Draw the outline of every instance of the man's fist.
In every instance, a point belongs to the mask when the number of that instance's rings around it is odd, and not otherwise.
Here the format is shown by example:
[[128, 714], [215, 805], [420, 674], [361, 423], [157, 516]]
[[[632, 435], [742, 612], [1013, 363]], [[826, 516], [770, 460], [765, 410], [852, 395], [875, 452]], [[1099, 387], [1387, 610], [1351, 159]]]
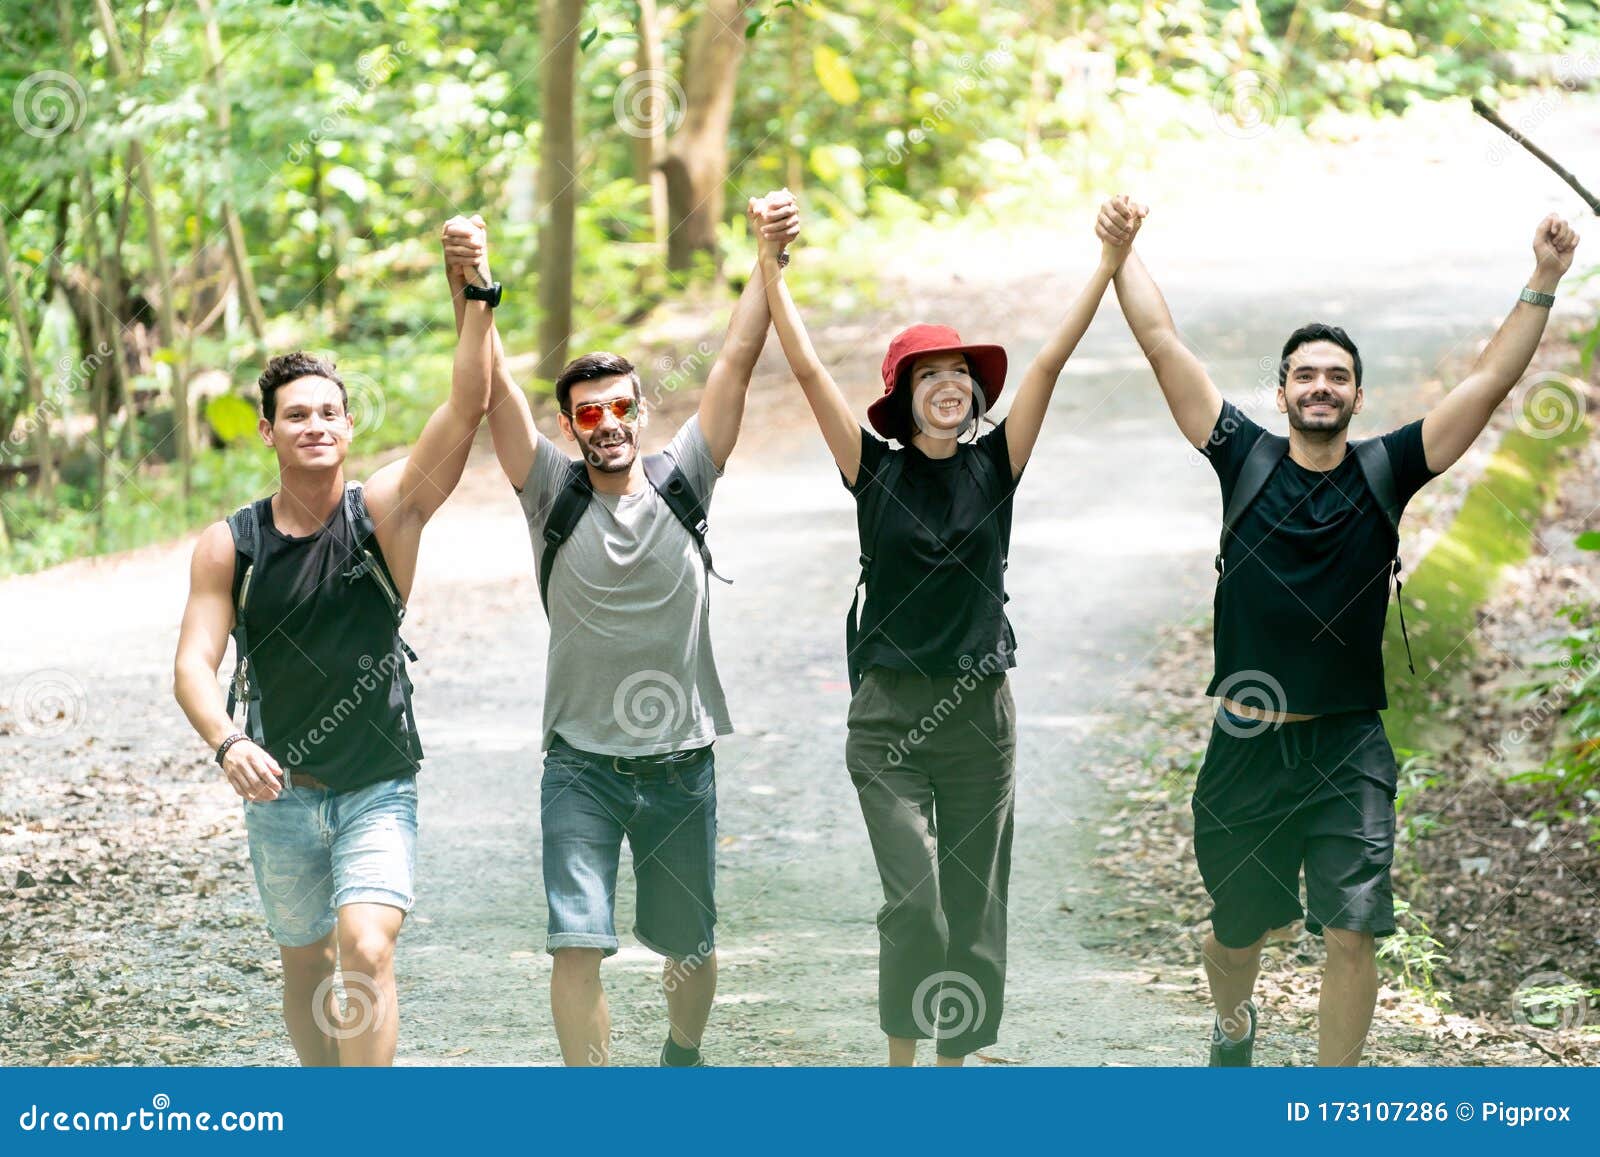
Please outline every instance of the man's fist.
[[1121, 256], [1125, 255], [1149, 210], [1147, 206], [1135, 202], [1125, 194], [1120, 194], [1102, 204], [1095, 226], [1096, 234], [1107, 249], [1122, 251]]
[[763, 254], [777, 254], [798, 237], [800, 230], [800, 217], [794, 194], [786, 189], [770, 192], [763, 198], [750, 198], [747, 205], [747, 218], [758, 240], [758, 250]]
[[487, 230], [483, 217], [476, 215], [469, 218], [458, 215], [447, 221], [443, 227], [441, 238], [448, 273], [452, 281], [462, 283], [472, 280], [483, 287], [492, 283], [489, 274]]
[[258, 802], [270, 801], [277, 798], [287, 780], [279, 764], [267, 751], [248, 739], [242, 739], [230, 746], [223, 758], [223, 769], [229, 783], [241, 798]]
[[1571, 265], [1579, 237], [1568, 222], [1552, 213], [1541, 222], [1534, 238], [1534, 250], [1538, 266], [1542, 269], [1554, 273], [1558, 277], [1565, 274]]

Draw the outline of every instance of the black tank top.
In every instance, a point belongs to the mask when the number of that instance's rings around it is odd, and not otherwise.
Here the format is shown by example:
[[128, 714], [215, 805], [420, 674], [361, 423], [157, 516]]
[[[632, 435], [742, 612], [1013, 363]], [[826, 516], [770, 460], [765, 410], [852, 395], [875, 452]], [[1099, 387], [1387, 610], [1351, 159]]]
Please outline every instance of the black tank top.
[[[306, 537], [290, 537], [275, 527], [269, 498], [256, 502], [258, 543], [245, 617], [250, 646], [251, 676], [261, 691], [261, 714], [267, 749], [285, 771], [308, 773], [338, 792], [417, 772], [423, 754], [406, 704], [410, 685], [393, 613], [371, 574], [350, 580], [343, 575], [359, 562], [341, 502], [320, 530]], [[375, 539], [368, 544], [387, 575], [387, 566]], [[236, 565], [233, 592], [236, 605], [243, 567]]]

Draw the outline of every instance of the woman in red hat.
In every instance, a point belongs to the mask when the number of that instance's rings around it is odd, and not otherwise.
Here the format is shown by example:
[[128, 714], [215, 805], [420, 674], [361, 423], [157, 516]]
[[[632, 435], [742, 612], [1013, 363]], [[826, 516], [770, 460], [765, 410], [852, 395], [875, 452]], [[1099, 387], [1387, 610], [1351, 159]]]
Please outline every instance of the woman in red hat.
[[983, 430], [1004, 386], [1007, 356], [998, 345], [968, 344], [946, 326], [915, 325], [894, 336], [882, 365], [883, 394], [867, 408], [874, 435], [862, 427], [812, 346], [784, 280], [781, 243], [760, 239], [760, 257], [772, 314], [784, 350], [857, 507], [865, 598], [859, 619], [852, 603], [846, 629], [851, 686], [846, 760], [863, 812], [881, 880], [879, 1010], [892, 1066], [914, 1064], [918, 1039], [935, 1038], [939, 1063], [960, 1065], [968, 1054], [995, 1043], [1002, 1012], [1006, 950], [1006, 906], [1013, 825], [1015, 711], [1006, 673], [1014, 664], [1015, 637], [1005, 612], [1004, 578], [1015, 487], [1034, 446], [1058, 376], [1091, 320], [1128, 246], [1105, 246], [1100, 263], [1016, 388], [1007, 417]]

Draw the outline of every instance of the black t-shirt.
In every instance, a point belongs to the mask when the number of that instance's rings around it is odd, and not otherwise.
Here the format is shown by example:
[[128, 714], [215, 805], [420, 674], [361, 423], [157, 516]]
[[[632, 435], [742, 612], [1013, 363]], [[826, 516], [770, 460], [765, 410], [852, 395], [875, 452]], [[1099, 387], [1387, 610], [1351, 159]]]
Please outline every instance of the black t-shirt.
[[[1304, 468], [1285, 455], [1244, 513], [1224, 549], [1223, 570], [1215, 592], [1214, 675], [1206, 693], [1274, 709], [1311, 715], [1387, 707], [1381, 647], [1390, 591], [1389, 575], [1396, 544], [1386, 518], [1367, 486], [1355, 454], [1347, 449], [1343, 462], [1325, 473]], [[1263, 428], [1226, 401], [1203, 451], [1218, 473], [1225, 509], [1245, 458]], [[1432, 477], [1424, 456], [1420, 419], [1381, 436], [1391, 462], [1401, 507]]]
[[886, 463], [898, 455], [903, 464], [884, 503], [876, 543], [863, 542], [862, 551], [875, 555], [855, 652], [861, 667], [879, 666], [928, 674], [975, 670], [987, 675], [1015, 666], [1015, 637], [1004, 610], [1004, 555], [1009, 545], [1014, 487], [1003, 421], [975, 441], [959, 443], [953, 457], [931, 459], [914, 446], [894, 448], [863, 429], [860, 471], [852, 490], [860, 512]]
[[[270, 499], [257, 502], [257, 551], [245, 615], [249, 635], [251, 676], [261, 690], [261, 716], [267, 749], [285, 771], [308, 773], [338, 792], [417, 772], [422, 752], [405, 710], [406, 673], [391, 609], [371, 575], [348, 580], [343, 576], [357, 561], [342, 505], [336, 507], [323, 527], [309, 536], [295, 537], [281, 532], [273, 522]], [[232, 592], [236, 603], [244, 568], [237, 565]], [[373, 553], [384, 566], [378, 543], [371, 542]]]

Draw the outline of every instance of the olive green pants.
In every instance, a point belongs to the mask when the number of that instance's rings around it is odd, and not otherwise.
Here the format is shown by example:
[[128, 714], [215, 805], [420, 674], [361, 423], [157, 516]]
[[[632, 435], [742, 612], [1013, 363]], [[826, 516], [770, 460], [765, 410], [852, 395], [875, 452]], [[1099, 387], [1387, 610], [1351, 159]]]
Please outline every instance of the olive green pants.
[[995, 1043], [1002, 1013], [1006, 956], [1006, 907], [1012, 842], [1015, 771], [1015, 707], [1005, 674], [962, 673], [926, 676], [875, 666], [867, 670], [849, 708], [846, 762], [861, 805], [882, 885], [884, 901], [876, 919], [880, 935], [879, 996], [880, 1023], [887, 1036], [915, 1039], [934, 1038], [941, 1056], [962, 1056]]

